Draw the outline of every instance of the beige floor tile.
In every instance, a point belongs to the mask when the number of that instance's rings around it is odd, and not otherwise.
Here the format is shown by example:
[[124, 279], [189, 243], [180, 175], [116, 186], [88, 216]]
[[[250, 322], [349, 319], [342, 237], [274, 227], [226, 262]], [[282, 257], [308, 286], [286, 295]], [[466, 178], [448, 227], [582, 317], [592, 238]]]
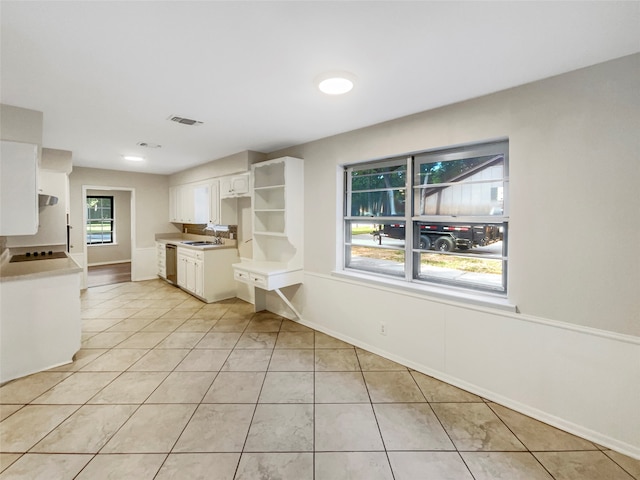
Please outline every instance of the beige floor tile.
[[485, 403], [435, 403], [431, 405], [455, 445], [459, 450], [482, 451], [522, 451], [526, 449]]
[[380, 356], [364, 350], [356, 348], [356, 352], [362, 369], [364, 371], [386, 371], [392, 370], [408, 371], [407, 367], [404, 366]]
[[201, 404], [198, 408], [173, 449], [173, 453], [188, 452], [241, 452], [244, 444], [255, 407], [255, 405], [243, 404]]
[[180, 305], [178, 305], [160, 317], [160, 319], [165, 319], [174, 321], [179, 320], [186, 320], [190, 318], [198, 312], [199, 308], [180, 308], [179, 309]]
[[89, 319], [106, 318], [105, 315], [113, 309], [109, 307], [104, 307], [96, 306], [98, 307], [88, 308], [81, 311], [81, 317], [84, 321], [84, 319]]
[[247, 326], [250, 322], [250, 320], [246, 318], [225, 318], [223, 317], [212, 327], [211, 332], [233, 332], [240, 333], [244, 332]]
[[531, 454], [527, 452], [462, 452], [461, 454], [476, 480], [554, 480], [549, 474]]
[[109, 480], [118, 479], [153, 480], [166, 457], [166, 454], [120, 454], [116, 455], [104, 454], [100, 454], [95, 456], [87, 466], [82, 471], [75, 480]]
[[205, 335], [196, 346], [195, 348], [218, 349], [233, 349], [241, 335], [241, 332], [210, 332]]
[[74, 356], [72, 362], [47, 371], [52, 372], [64, 372], [79, 371], [83, 367], [102, 355], [104, 353], [108, 351], [108, 349], [80, 349]]
[[25, 405], [19, 404], [1, 404], [0, 402], [0, 422], [22, 408]]
[[92, 455], [87, 455], [69, 454], [65, 455], [57, 454], [25, 454], [10, 465], [0, 476], [4, 480], [36, 480], [73, 479], [92, 458]]
[[392, 404], [374, 404], [373, 406], [385, 446], [388, 451], [446, 450], [455, 450], [454, 446], [437, 418], [427, 403], [396, 403]]
[[447, 403], [456, 402], [482, 402], [481, 398], [466, 391], [431, 377], [415, 371], [411, 371], [411, 374], [426, 398], [430, 402], [443, 402]]
[[343, 341], [320, 332], [315, 332], [315, 348], [329, 348], [333, 349], [346, 348], [354, 348], [352, 345]]
[[106, 443], [109, 439], [126, 421], [136, 409], [138, 405], [84, 405], [31, 449], [31, 452], [48, 453], [97, 453]]
[[607, 450], [603, 452], [615, 462], [619, 465], [627, 472], [631, 474], [635, 479], [640, 480], [640, 460], [632, 458], [611, 450]]
[[633, 477], [603, 453], [599, 451], [580, 451], [578, 452], [534, 452], [533, 454], [551, 474], [555, 480], [632, 480]]
[[99, 332], [104, 331], [122, 322], [122, 319], [112, 319], [96, 318], [94, 319], [83, 319], [81, 324], [83, 332]]
[[249, 323], [245, 332], [274, 332], [276, 333], [280, 331], [280, 327], [282, 324], [282, 318], [278, 317], [253, 317]]
[[168, 453], [194, 412], [196, 405], [190, 404], [175, 404], [171, 405], [142, 405], [107, 443], [100, 453]]
[[135, 363], [129, 367], [129, 371], [172, 371], [178, 366], [189, 353], [190, 349], [154, 349], [149, 351]]
[[26, 452], [80, 407], [77, 405], [27, 405], [3, 421], [0, 425], [0, 450], [5, 453], [15, 453]]
[[160, 307], [158, 303], [154, 303], [154, 308], [144, 308], [140, 310], [129, 319], [149, 319], [154, 320], [159, 318], [163, 315], [167, 313], [170, 309], [169, 307]]
[[60, 372], [41, 372], [11, 381], [0, 387], [0, 402], [3, 404], [25, 404], [30, 402], [68, 377], [72, 373]]
[[354, 348], [349, 349], [319, 349], [315, 350], [315, 371], [360, 371], [360, 368]]
[[314, 332], [311, 328], [301, 324], [296, 321], [289, 320], [284, 318], [280, 326], [280, 331], [285, 332]]
[[222, 371], [266, 371], [268, 367], [272, 352], [272, 350], [239, 350], [237, 349], [232, 351], [222, 368]]
[[263, 385], [259, 400], [260, 403], [314, 403], [314, 372], [268, 372]]
[[313, 479], [313, 454], [309, 453], [243, 453], [238, 468], [235, 480], [255, 480], [262, 479], [295, 480], [309, 480]]
[[265, 377], [265, 372], [220, 372], [217, 376], [208, 392], [203, 399], [203, 403], [249, 403], [253, 404], [257, 403]]
[[204, 333], [192, 332], [176, 331], [171, 333], [160, 342], [157, 346], [157, 348], [192, 348], [204, 337]]
[[209, 389], [215, 378], [217, 372], [172, 372], [145, 402], [148, 403], [199, 403]]
[[426, 402], [425, 398], [408, 371], [363, 371], [364, 377], [372, 402], [376, 403], [387, 402]]
[[130, 336], [125, 340], [116, 346], [116, 348], [145, 348], [150, 349], [155, 347], [168, 336], [166, 332], [137, 332]]
[[0, 472], [4, 471], [6, 469], [23, 455], [19, 453], [0, 453]]
[[288, 348], [295, 349], [299, 349], [314, 348], [314, 332], [279, 332], [275, 348], [278, 349]]
[[204, 305], [201, 309], [192, 316], [192, 319], [199, 319], [218, 320], [229, 310], [229, 305], [215, 304], [208, 304]]
[[313, 424], [314, 420], [313, 405], [307, 404], [286, 404], [281, 405], [269, 404], [258, 404], [249, 431], [244, 449], [245, 452], [300, 452], [313, 451]]
[[315, 451], [380, 451], [384, 450], [383, 444], [371, 404], [316, 404], [315, 409]]
[[277, 333], [261, 332], [244, 332], [236, 344], [236, 348], [241, 349], [273, 349], [278, 335]]
[[315, 403], [369, 403], [369, 395], [361, 372], [315, 372]]
[[109, 318], [126, 319], [139, 312], [142, 309], [136, 308], [125, 308], [119, 307], [121, 308], [116, 308], [102, 315], [102, 318]]
[[80, 371], [114, 371], [121, 372], [127, 369], [147, 353], [148, 349], [114, 349], [106, 352], [80, 369]]
[[597, 447], [592, 443], [509, 409], [497, 404], [491, 403], [488, 405], [530, 451], [555, 451], [578, 450], [597, 450]]
[[89, 404], [139, 404], [143, 403], [168, 375], [168, 372], [124, 372], [88, 401]]
[[171, 311], [164, 315], [150, 323], [141, 330], [143, 332], [173, 332], [183, 324], [187, 319], [181, 319], [165, 318]]
[[315, 480], [348, 480], [355, 479], [378, 480], [393, 480], [393, 476], [385, 452], [326, 452], [324, 453], [317, 453], [315, 457]]
[[240, 455], [239, 453], [179, 453], [169, 455], [154, 480], [176, 480], [180, 479], [197, 480], [234, 480], [234, 476]]
[[93, 336], [82, 344], [82, 348], [89, 349], [93, 348], [100, 349], [109, 349], [121, 343], [133, 334], [133, 332], [117, 331], [109, 331], [107, 332], [101, 332]]
[[82, 404], [86, 402], [118, 376], [118, 372], [75, 372], [64, 380], [34, 400], [32, 403], [37, 404]]
[[269, 366], [269, 371], [314, 371], [314, 350], [310, 349], [276, 349], [273, 352]]
[[153, 322], [153, 318], [139, 318], [134, 315], [133, 317], [123, 320], [114, 325], [107, 330], [107, 332], [136, 332], [149, 324]]
[[218, 320], [207, 319], [203, 318], [199, 318], [195, 319], [192, 317], [177, 328], [175, 332], [195, 332], [206, 333], [210, 331], [216, 324]]
[[231, 350], [227, 349], [195, 349], [190, 351], [176, 368], [177, 371], [219, 371], [222, 367], [230, 354]]
[[389, 458], [394, 475], [395, 480], [474, 480], [466, 466], [457, 452], [389, 452]]

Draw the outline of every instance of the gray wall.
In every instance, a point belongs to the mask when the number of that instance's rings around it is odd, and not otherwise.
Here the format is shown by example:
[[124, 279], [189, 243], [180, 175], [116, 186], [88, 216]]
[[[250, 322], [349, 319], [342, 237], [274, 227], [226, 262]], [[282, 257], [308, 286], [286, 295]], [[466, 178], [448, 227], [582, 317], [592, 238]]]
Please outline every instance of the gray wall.
[[305, 271], [328, 275], [336, 267], [340, 222], [336, 220], [341, 193], [341, 184], [338, 173], [343, 164], [423, 150], [505, 137], [510, 139], [510, 188], [509, 298], [522, 313], [542, 318], [631, 335], [640, 336], [640, 295], [640, 256], [637, 251], [640, 234], [640, 59], [638, 54], [491, 95], [271, 153], [269, 159], [291, 154], [305, 159]]

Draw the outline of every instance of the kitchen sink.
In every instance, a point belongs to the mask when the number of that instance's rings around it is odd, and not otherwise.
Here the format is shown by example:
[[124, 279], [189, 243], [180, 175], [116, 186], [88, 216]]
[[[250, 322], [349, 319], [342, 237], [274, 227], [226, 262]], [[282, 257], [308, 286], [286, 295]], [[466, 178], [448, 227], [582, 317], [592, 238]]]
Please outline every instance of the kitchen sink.
[[187, 245], [196, 246], [204, 246], [219, 245], [223, 244], [221, 242], [207, 241], [184, 241], [180, 243], [182, 243]]

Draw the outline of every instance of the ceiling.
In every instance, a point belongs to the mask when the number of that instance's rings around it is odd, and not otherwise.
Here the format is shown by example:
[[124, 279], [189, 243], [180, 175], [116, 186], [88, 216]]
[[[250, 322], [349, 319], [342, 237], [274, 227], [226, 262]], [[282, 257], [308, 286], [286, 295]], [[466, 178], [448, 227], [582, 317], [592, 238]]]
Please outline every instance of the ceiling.
[[[640, 51], [640, 2], [604, 1], [532, 2], [356, 1], [256, 1], [120, 1], [1, 1], [1, 103], [44, 112], [43, 147], [73, 151], [74, 166], [168, 174], [245, 150], [269, 152], [512, 87]], [[318, 91], [314, 82], [322, 74], [334, 70], [350, 72], [356, 79], [354, 90], [343, 96], [326, 96]], [[192, 127], [167, 120], [174, 115], [204, 122]], [[144, 155], [144, 162], [127, 162], [122, 155]], [[162, 145], [154, 149], [137, 146], [139, 142]]]

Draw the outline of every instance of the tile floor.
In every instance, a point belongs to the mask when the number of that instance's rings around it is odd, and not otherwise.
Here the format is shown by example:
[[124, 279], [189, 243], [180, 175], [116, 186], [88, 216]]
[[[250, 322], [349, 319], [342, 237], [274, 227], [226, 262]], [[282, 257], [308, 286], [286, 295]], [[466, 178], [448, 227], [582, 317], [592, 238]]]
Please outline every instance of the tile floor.
[[640, 479], [640, 463], [338, 340], [267, 312], [252, 314], [252, 306], [236, 299], [207, 305], [158, 280], [91, 288], [83, 294], [83, 347], [72, 364], [10, 382], [0, 388], [0, 479], [100, 479], [335, 480], [421, 480], [519, 480], [619, 480]]

